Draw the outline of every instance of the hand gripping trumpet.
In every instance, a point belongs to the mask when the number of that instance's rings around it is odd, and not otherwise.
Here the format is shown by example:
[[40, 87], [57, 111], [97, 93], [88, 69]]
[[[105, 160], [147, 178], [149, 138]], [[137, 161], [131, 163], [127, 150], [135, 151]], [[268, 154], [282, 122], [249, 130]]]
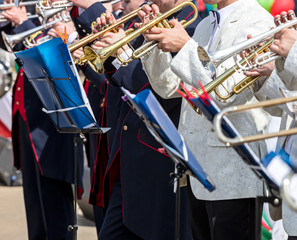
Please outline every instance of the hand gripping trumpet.
[[[92, 33], [77, 41], [73, 43], [68, 46], [69, 51], [72, 53], [76, 50], [82, 47], [84, 47], [88, 44], [94, 41], [101, 36], [106, 33], [112, 31], [116, 30], [119, 26], [136, 17], [139, 10], [141, 10], [141, 8], [139, 8], [125, 15], [119, 19], [118, 20], [116, 23], [113, 23], [96, 33]], [[76, 60], [75, 63], [76, 64], [83, 64], [87, 62], [87, 60], [85, 56], [80, 57], [82, 58]]]
[[[225, 100], [231, 97], [235, 94], [239, 94], [260, 78], [261, 77], [247, 77], [245, 78], [233, 87], [233, 91], [228, 93], [224, 96], [218, 92], [216, 88], [220, 85], [238, 70], [247, 71], [258, 67], [266, 64], [281, 57], [274, 53], [269, 50], [270, 45], [274, 42], [274, 35], [283, 29], [287, 28], [292, 27], [297, 24], [297, 18], [292, 16], [291, 15], [292, 20], [287, 20], [287, 23], [282, 23], [278, 26], [270, 30], [258, 35], [251, 38], [231, 47], [226, 49], [213, 52], [208, 52], [200, 46], [198, 48], [198, 55], [201, 61], [206, 69], [211, 70], [212, 76], [214, 80], [205, 86], [204, 87], [207, 93], [214, 91], [220, 99]], [[235, 65], [222, 74], [220, 76], [216, 77], [215, 69], [223, 62], [228, 59], [234, 56]], [[248, 51], [249, 53], [248, 57], [244, 57]], [[243, 56], [243, 59], [240, 57]]]
[[155, 26], [159, 26], [161, 24], [166, 27], [170, 27], [168, 23], [167, 18], [174, 13], [184, 7], [189, 5], [193, 8], [194, 12], [194, 16], [188, 21], [182, 23], [185, 28], [192, 23], [196, 19], [198, 15], [198, 11], [195, 5], [191, 1], [187, 1], [178, 5], [165, 13], [158, 16], [140, 28], [128, 34], [123, 38], [107, 47], [100, 50], [94, 50], [88, 46], [84, 48], [85, 57], [90, 65], [96, 72], [100, 74], [104, 73], [104, 63], [110, 56], [114, 54], [116, 56], [123, 66], [125, 66], [129, 63], [135, 59], [141, 58], [146, 54], [148, 54], [151, 49], [158, 45], [154, 42], [149, 42], [137, 49], [132, 51], [132, 56], [125, 60], [120, 57], [117, 53], [118, 50], [139, 36], [144, 32], [149, 29]]

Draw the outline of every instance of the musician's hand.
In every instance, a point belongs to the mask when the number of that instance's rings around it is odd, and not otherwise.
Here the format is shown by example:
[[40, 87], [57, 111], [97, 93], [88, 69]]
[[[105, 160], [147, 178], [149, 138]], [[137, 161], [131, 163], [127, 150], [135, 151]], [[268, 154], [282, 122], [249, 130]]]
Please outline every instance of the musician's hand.
[[154, 27], [148, 30], [145, 36], [145, 38], [147, 42], [151, 41], [155, 41], [158, 42], [158, 48], [162, 50], [164, 52], [178, 52], [191, 38], [185, 30], [181, 23], [174, 19], [174, 20], [169, 21], [172, 26], [173, 27], [169, 29], [165, 28], [160, 28]]
[[[111, 11], [110, 10], [106, 10], [106, 12], [101, 14], [101, 16], [97, 18], [97, 23], [94, 27], [93, 25], [92, 31], [96, 33], [97, 32], [116, 22], [116, 20]], [[122, 26], [119, 26], [119, 28], [123, 28], [123, 24]]]
[[137, 28], [141, 28], [140, 27], [146, 24], [155, 17], [159, 15], [160, 11], [158, 6], [156, 4], [150, 5], [146, 4], [142, 6], [142, 10], [138, 11], [138, 17], [140, 18], [141, 22], [142, 23], [136, 23], [133, 25]]
[[275, 16], [274, 19], [275, 25], [278, 26], [281, 24], [294, 19], [296, 16], [295, 17], [295, 12], [292, 10], [290, 10], [287, 12], [284, 11], [280, 13], [281, 14]]
[[297, 31], [293, 29], [284, 29], [275, 35], [275, 39], [273, 43], [270, 48], [270, 50], [284, 57], [287, 57], [289, 53], [289, 52], [296, 41], [297, 39]]
[[69, 0], [69, 1], [74, 3], [74, 5], [79, 7], [83, 9], [86, 9], [95, 3], [99, 1], [97, 0]]
[[53, 38], [57, 38], [60, 37], [60, 36], [56, 29], [52, 28], [46, 33], [49, 35], [53, 37]]
[[246, 70], [245, 75], [250, 77], [265, 76], [270, 76], [272, 72], [274, 69], [275, 65], [274, 61], [268, 63], [264, 65], [263, 65], [258, 68], [255, 68], [249, 71], [247, 71]]
[[72, 54], [75, 59], [80, 59], [83, 55], [84, 57], [84, 53], [83, 48], [78, 48], [80, 49], [75, 50]]
[[[125, 37], [125, 33], [123, 29], [118, 29], [120, 30], [116, 33], [112, 32], [109, 32], [101, 36], [99, 41], [95, 41], [91, 46], [94, 50], [98, 50], [106, 47]], [[118, 52], [116, 53], [120, 54], [129, 48], [126, 44], [123, 48], [118, 49]]]
[[66, 27], [66, 32], [68, 36], [72, 33], [76, 31], [74, 24], [72, 21], [70, 21], [66, 23], [61, 21], [56, 24], [55, 24], [54, 28], [58, 31], [64, 35], [65, 35], [65, 29]]
[[18, 8], [15, 6], [12, 7], [7, 10], [3, 11], [2, 10], [2, 15], [8, 20], [14, 23], [14, 24], [18, 26], [19, 25], [23, 22], [27, 20], [28, 20], [27, 14], [26, 7], [22, 6]]

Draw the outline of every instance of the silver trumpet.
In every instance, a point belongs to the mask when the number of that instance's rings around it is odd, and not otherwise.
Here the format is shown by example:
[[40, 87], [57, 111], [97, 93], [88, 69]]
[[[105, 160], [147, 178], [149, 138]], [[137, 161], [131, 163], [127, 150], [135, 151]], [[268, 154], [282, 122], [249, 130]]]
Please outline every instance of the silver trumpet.
[[[51, 27], [62, 20], [62, 19], [63, 18], [59, 17], [48, 23], [47, 24], [38, 26], [32, 29], [22, 32], [18, 34], [11, 35], [4, 33], [6, 32], [1, 32], [4, 43], [8, 51], [12, 52], [12, 50], [16, 44], [27, 38], [33, 34], [39, 31], [43, 31], [46, 29]], [[29, 40], [25, 40], [25, 46], [27, 41]]]
[[38, 4], [39, 1], [28, 1], [26, 2], [21, 2], [17, 5], [17, 3], [15, 2], [0, 4], [0, 10], [4, 10], [8, 8], [10, 8], [14, 6], [17, 6], [17, 7], [22, 6], [30, 6]]
[[[8, 21], [2, 14], [2, 11], [10, 8], [16, 5], [14, 4], [16, 3], [8, 3], [6, 4], [0, 4], [0, 23], [2, 23]], [[35, 5], [39, 3], [39, 1], [30, 1], [26, 2], [22, 2], [18, 5], [23, 6], [30, 6]], [[32, 15], [31, 13], [27, 13], [28, 20], [29, 19], [37, 18], [39, 16], [36, 14]]]
[[54, 16], [58, 14], [62, 17], [63, 21], [67, 22], [70, 21], [70, 16], [62, 12], [64, 11], [72, 5], [70, 1], [69, 4], [65, 4], [64, 6], [51, 8], [46, 7], [42, 6], [39, 3], [36, 7], [36, 12], [39, 17], [39, 21], [43, 24], [46, 24], [47, 21]]
[[233, 56], [236, 64], [241, 70], [246, 71], [266, 64], [279, 58], [280, 56], [268, 50], [268, 52], [261, 54], [250, 60], [246, 59], [243, 65], [241, 60], [243, 55], [243, 61], [245, 58], [245, 53], [249, 52], [251, 55], [255, 52], [261, 43], [266, 43], [270, 41], [271, 45], [274, 39], [274, 35], [284, 29], [292, 27], [297, 24], [297, 18], [291, 15], [292, 20], [288, 20], [284, 23], [280, 23], [280, 25], [272, 29], [242, 42], [227, 49], [221, 50], [214, 52], [208, 52], [200, 46], [198, 48], [198, 55], [200, 59], [204, 64], [205, 68], [210, 69], [215, 77], [215, 69], [223, 62]]

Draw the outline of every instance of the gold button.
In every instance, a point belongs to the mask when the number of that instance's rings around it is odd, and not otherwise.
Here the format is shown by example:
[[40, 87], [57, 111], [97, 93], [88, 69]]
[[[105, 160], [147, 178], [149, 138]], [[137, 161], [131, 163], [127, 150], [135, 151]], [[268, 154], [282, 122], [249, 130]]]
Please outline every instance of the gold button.
[[78, 27], [81, 28], [81, 26], [82, 25], [78, 24]]
[[124, 125], [123, 128], [125, 131], [128, 129], [127, 125]]
[[24, 74], [25, 73], [20, 73], [20, 76], [23, 76]]
[[16, 104], [19, 105], [19, 101], [17, 101]]
[[20, 91], [22, 89], [19, 87], [18, 86], [17, 91]]

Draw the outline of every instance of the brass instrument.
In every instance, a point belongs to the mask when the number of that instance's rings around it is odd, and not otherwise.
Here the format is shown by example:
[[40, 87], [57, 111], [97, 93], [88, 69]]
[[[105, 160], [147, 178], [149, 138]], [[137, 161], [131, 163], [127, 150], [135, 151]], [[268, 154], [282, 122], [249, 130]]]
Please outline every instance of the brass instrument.
[[[16, 3], [9, 3], [5, 4], [0, 4], [0, 10], [4, 10], [8, 9], [16, 5], [14, 4]], [[29, 6], [38, 4], [39, 1], [29, 1], [27, 2], [23, 2], [19, 5], [22, 6]], [[29, 20], [30, 19], [37, 18], [39, 16], [36, 14], [32, 15], [31, 13], [27, 12], [27, 16]], [[0, 11], [0, 19], [0, 23], [3, 23], [8, 21], [1, 13], [3, 11]]]
[[68, 9], [69, 8], [74, 6], [73, 2], [65, 1], [63, 1], [53, 2], [50, 6], [47, 2], [41, 1], [40, 0], [36, 6], [36, 12], [39, 17], [40, 22], [43, 24], [44, 24], [52, 17], [58, 14], [62, 17], [65, 22], [70, 21], [70, 17], [65, 14], [61, 13], [63, 11]]
[[261, 108], [279, 105], [291, 102], [297, 101], [297, 96], [290, 96], [292, 97], [287, 97], [268, 100], [252, 104], [246, 104], [235, 106], [228, 107], [224, 109], [218, 114], [214, 117], [214, 127], [217, 137], [228, 146], [240, 145], [244, 143], [253, 142], [275, 137], [281, 137], [290, 135], [297, 134], [297, 128], [293, 128], [288, 130], [281, 130], [278, 132], [268, 133], [260, 135], [245, 136], [233, 138], [229, 138], [224, 135], [221, 126], [222, 121], [224, 116], [226, 116], [231, 113], [237, 112], [241, 112], [257, 108]]
[[[18, 34], [11, 35], [7, 34], [3, 31], [1, 33], [4, 43], [8, 51], [9, 50], [11, 52], [15, 45], [35, 33], [41, 31], [43, 31], [48, 28], [54, 25], [62, 20], [61, 18], [57, 18], [51, 22], [47, 23], [48, 24], [38, 26], [32, 29], [22, 32]], [[25, 43], [26, 45], [26, 40]], [[31, 47], [30, 45], [29, 47]]]
[[[225, 143], [227, 147], [232, 146], [242, 145], [246, 143], [262, 140], [275, 137], [282, 137], [297, 134], [297, 127], [291, 129], [285, 130], [280, 130], [279, 132], [275, 132], [258, 135], [246, 136], [239, 136], [234, 138], [230, 138], [224, 135], [222, 128], [222, 122], [225, 116], [231, 113], [236, 113], [245, 111], [257, 108], [274, 106], [293, 102], [297, 101], [297, 96], [290, 96], [292, 97], [287, 97], [268, 100], [260, 102], [254, 104], [242, 105], [235, 106], [226, 108], [216, 115], [213, 121], [213, 125], [217, 136], [221, 141]], [[285, 176], [280, 187], [280, 192], [283, 199], [285, 200], [289, 207], [296, 211], [297, 211], [297, 195], [295, 194], [297, 185], [297, 173], [290, 173]], [[295, 107], [291, 107], [294, 109]]]
[[22, 6], [30, 6], [35, 5], [40, 1], [29, 1], [25, 2], [21, 2], [17, 5], [15, 1], [15, 3], [10, 2], [12, 3], [8, 3], [0, 4], [0, 10], [6, 10], [4, 9], [10, 8], [14, 6], [17, 6], [17, 7]]
[[[87, 45], [88, 44], [94, 41], [101, 36], [106, 33], [111, 31], [115, 31], [118, 27], [130, 20], [136, 17], [139, 10], [141, 10], [141, 8], [139, 8], [125, 15], [119, 19], [118, 19], [117, 23], [111, 23], [110, 25], [103, 29], [100, 29], [100, 31], [96, 33], [92, 33], [77, 41], [73, 43], [68, 46], [69, 51], [72, 53], [76, 50]], [[83, 64], [87, 62], [87, 60], [84, 55], [81, 59], [76, 60], [75, 64]]]
[[[217, 88], [220, 85], [230, 77], [237, 71], [240, 70], [240, 66], [242, 66], [261, 54], [262, 53], [266, 53], [271, 44], [272, 44], [273, 40], [266, 42], [262, 47], [258, 47], [254, 52], [250, 54], [246, 57], [230, 68], [222, 74], [204, 86], [205, 91], [209, 94], [213, 91], [215, 92], [218, 97], [222, 100], [226, 100], [233, 96], [235, 94], [239, 94], [256, 82], [261, 76], [255, 77], [246, 77], [238, 83], [237, 84], [233, 86], [233, 89], [230, 93], [226, 88], [227, 94], [228, 95], [224, 95], [220, 94]], [[197, 97], [203, 93], [202, 89], [199, 89], [190, 93], [194, 96]], [[220, 51], [224, 51], [226, 50], [222, 50]]]
[[[200, 46], [198, 48], [198, 54], [199, 58], [207, 70], [211, 70], [212, 76], [214, 80], [205, 86], [206, 91], [209, 93], [214, 91], [220, 99], [224, 100], [228, 99], [234, 95], [240, 93], [251, 85], [261, 77], [246, 77], [236, 85], [234, 87], [232, 92], [229, 92], [224, 96], [219, 93], [216, 88], [220, 85], [226, 80], [234, 73], [240, 70], [244, 72], [258, 67], [266, 64], [271, 61], [277, 60], [280, 56], [274, 53], [269, 50], [270, 45], [272, 44], [274, 40], [273, 36], [275, 34], [283, 29], [294, 26], [297, 22], [297, 18], [291, 16], [293, 20], [287, 20], [287, 23], [282, 23], [278, 26], [272, 29], [240, 43], [231, 47], [227, 49], [217, 51], [212, 53], [208, 52]], [[215, 69], [223, 62], [228, 59], [233, 56], [236, 64], [218, 77], [216, 77]], [[250, 53], [246, 58], [245, 55], [248, 51]], [[262, 47], [261, 44], [265, 44]], [[201, 90], [197, 90], [201, 93]]]
[[[127, 65], [129, 63], [135, 59], [141, 58], [144, 54], [148, 54], [151, 49], [158, 44], [154, 42], [149, 42], [143, 46], [142, 45], [139, 49], [133, 50], [132, 56], [125, 60], [120, 57], [117, 53], [118, 50], [127, 44], [147, 30], [155, 26], [159, 26], [170, 27], [167, 20], [168, 17], [177, 11], [186, 6], [191, 6], [195, 12], [193, 18], [189, 21], [185, 21], [181, 24], [185, 27], [192, 23], [196, 19], [198, 15], [198, 11], [195, 5], [191, 1], [187, 1], [180, 4], [163, 14], [161, 14], [140, 28], [136, 30], [134, 30], [118, 41], [112, 44], [107, 47], [97, 51], [89, 47], [84, 48], [85, 57], [90, 65], [93, 69], [95, 71], [100, 74], [104, 73], [104, 63], [111, 55], [115, 54], [116, 56], [123, 66]], [[137, 15], [138, 9], [136, 13]]]

